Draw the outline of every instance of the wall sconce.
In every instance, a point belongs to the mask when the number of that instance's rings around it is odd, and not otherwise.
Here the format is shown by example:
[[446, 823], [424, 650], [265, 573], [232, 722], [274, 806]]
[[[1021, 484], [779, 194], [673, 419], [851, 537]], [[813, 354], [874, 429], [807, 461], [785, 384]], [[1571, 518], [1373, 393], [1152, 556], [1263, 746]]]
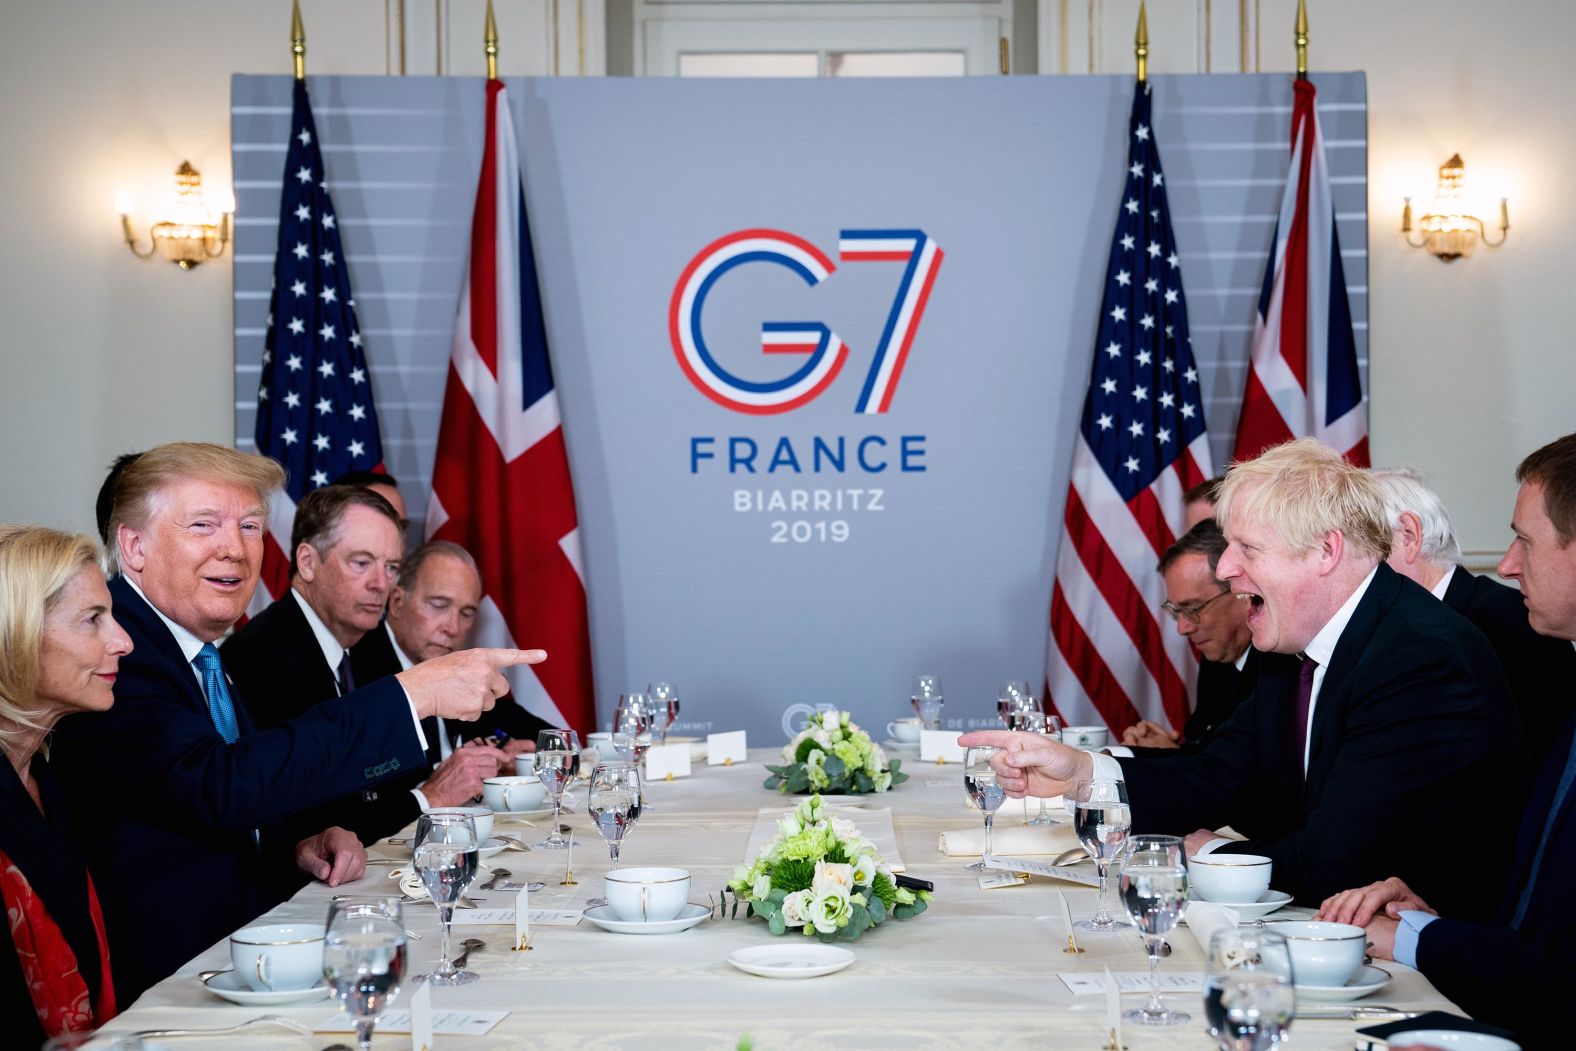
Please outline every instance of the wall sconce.
[[1416, 222], [1422, 239], [1414, 242], [1412, 235], [1414, 226], [1410, 196], [1405, 199], [1401, 228], [1404, 239], [1413, 248], [1425, 248], [1444, 262], [1449, 262], [1471, 253], [1479, 241], [1489, 247], [1497, 247], [1505, 241], [1509, 227], [1507, 198], [1500, 198], [1499, 241], [1488, 241], [1484, 222], [1476, 216], [1462, 213], [1461, 193], [1465, 165], [1458, 153], [1439, 168], [1436, 197], [1428, 214], [1424, 215]]
[[217, 218], [202, 193], [200, 173], [184, 160], [175, 173], [175, 193], [169, 216], [153, 224], [150, 229], [150, 243], [145, 251], [139, 250], [130, 217], [131, 205], [129, 196], [123, 189], [116, 194], [116, 210], [120, 218], [123, 238], [134, 255], [141, 259], [147, 259], [158, 253], [184, 270], [190, 270], [207, 260], [220, 257], [230, 239], [233, 200], [226, 200]]

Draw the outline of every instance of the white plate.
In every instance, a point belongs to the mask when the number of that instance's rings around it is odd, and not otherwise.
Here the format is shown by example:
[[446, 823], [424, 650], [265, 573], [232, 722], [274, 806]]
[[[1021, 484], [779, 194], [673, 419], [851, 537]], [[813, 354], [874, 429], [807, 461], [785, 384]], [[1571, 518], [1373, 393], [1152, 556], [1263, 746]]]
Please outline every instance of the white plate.
[[[1419, 1029], [1395, 1033], [1385, 1039], [1390, 1045], [1417, 1044], [1440, 1048], [1444, 1051], [1520, 1051], [1520, 1046], [1512, 1041], [1498, 1036], [1457, 1030]], [[1398, 1041], [1396, 1037], [1405, 1037], [1405, 1041]]]
[[671, 920], [654, 922], [626, 921], [618, 919], [611, 906], [606, 905], [589, 908], [584, 911], [584, 917], [595, 925], [614, 933], [640, 935], [657, 935], [675, 933], [689, 929], [710, 916], [712, 911], [706, 907], [688, 903], [677, 917]]
[[1344, 1002], [1354, 1000], [1375, 993], [1389, 984], [1391, 977], [1387, 972], [1375, 966], [1368, 965], [1361, 968], [1354, 977], [1341, 987], [1330, 987], [1296, 984], [1295, 989], [1298, 999], [1317, 1002]]
[[209, 991], [229, 1001], [246, 1006], [270, 1006], [298, 1002], [321, 1000], [328, 996], [330, 991], [322, 981], [306, 990], [288, 990], [264, 992], [255, 991], [245, 984], [233, 970], [226, 970], [212, 976], [202, 983]]
[[[1294, 897], [1286, 892], [1269, 890], [1255, 902], [1243, 903], [1210, 902], [1208, 903], [1235, 910], [1240, 922], [1249, 922], [1260, 919], [1292, 903]], [[1204, 900], [1196, 898], [1192, 900]]]
[[779, 943], [756, 946], [735, 951], [727, 957], [727, 962], [741, 971], [761, 977], [795, 979], [817, 977], [843, 970], [855, 960], [854, 954], [847, 949], [816, 943], [809, 943], [801, 936], [784, 936]]

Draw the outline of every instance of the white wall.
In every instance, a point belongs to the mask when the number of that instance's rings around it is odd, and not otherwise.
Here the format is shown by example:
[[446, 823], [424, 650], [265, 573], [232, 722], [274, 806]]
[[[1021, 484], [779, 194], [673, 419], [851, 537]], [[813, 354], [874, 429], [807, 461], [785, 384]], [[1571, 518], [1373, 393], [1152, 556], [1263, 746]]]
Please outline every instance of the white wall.
[[[92, 497], [112, 456], [175, 437], [228, 441], [232, 431], [230, 279], [226, 262], [183, 273], [168, 264], [134, 261], [120, 243], [111, 201], [117, 185], [150, 202], [186, 157], [215, 185], [228, 181], [228, 75], [288, 69], [288, 2], [236, 0], [54, 0], [8, 4], [0, 52], [8, 165], [0, 173], [0, 320], [0, 439], [0, 518], [90, 527]], [[1530, 448], [1575, 427], [1576, 355], [1565, 314], [1570, 272], [1559, 248], [1559, 186], [1576, 161], [1564, 111], [1576, 94], [1576, 70], [1563, 53], [1576, 35], [1576, 6], [1557, 0], [1485, 5], [1477, 0], [1311, 0], [1313, 67], [1368, 71], [1371, 124], [1370, 216], [1373, 449], [1377, 463], [1411, 463], [1431, 473], [1456, 515], [1463, 542], [1470, 551], [1496, 552], [1505, 540], [1514, 464]], [[409, 73], [432, 73], [444, 48], [446, 70], [479, 72], [469, 24], [480, 0], [407, 1], [402, 25], [395, 0], [303, 0], [312, 72], [366, 74], [395, 73], [402, 36]], [[1156, 71], [1241, 69], [1240, 27], [1249, 27], [1249, 69], [1290, 69], [1293, 0], [1154, 0], [1148, 5]], [[1428, 201], [1437, 165], [1458, 149], [1485, 197], [1510, 195], [1514, 227], [1507, 247], [1448, 265], [1403, 247], [1395, 232], [1403, 193]], [[556, 49], [561, 73], [577, 72], [579, 4], [501, 0], [499, 10], [505, 73], [546, 73]], [[1088, 69], [1090, 4], [1068, 1], [1068, 40], [1061, 46], [1061, 0], [1039, 0], [1039, 55], [1048, 72], [1067, 53], [1070, 67]], [[1114, 71], [1126, 52], [1136, 0], [1095, 0], [1097, 65]], [[585, 3], [588, 40], [600, 39], [602, 4]], [[599, 49], [589, 46], [586, 73], [603, 69]], [[451, 9], [452, 24], [440, 30], [434, 10]]]

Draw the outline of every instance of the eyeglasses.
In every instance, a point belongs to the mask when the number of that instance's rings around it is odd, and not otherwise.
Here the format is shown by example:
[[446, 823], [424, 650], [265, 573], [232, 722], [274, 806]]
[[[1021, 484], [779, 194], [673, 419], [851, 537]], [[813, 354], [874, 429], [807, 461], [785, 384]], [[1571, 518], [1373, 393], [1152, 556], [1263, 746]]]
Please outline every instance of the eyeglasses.
[[1174, 620], [1185, 620], [1195, 626], [1199, 625], [1202, 614], [1208, 607], [1220, 599], [1228, 596], [1232, 593], [1226, 589], [1205, 602], [1190, 606], [1177, 606], [1168, 600], [1162, 603], [1161, 609]]

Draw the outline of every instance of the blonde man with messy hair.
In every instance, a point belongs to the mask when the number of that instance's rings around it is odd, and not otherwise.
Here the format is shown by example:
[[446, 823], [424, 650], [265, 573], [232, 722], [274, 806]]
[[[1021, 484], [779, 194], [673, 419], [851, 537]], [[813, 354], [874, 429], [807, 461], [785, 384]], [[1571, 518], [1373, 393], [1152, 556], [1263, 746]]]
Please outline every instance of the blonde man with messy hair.
[[[998, 745], [997, 778], [1011, 795], [1057, 795], [1090, 776], [1125, 780], [1135, 828], [1184, 837], [1189, 857], [1219, 852], [1258, 855], [1272, 860], [1275, 886], [1310, 906], [1337, 890], [1365, 883], [1350, 876], [1399, 872], [1470, 910], [1479, 900], [1482, 874], [1439, 865], [1432, 846], [1465, 825], [1492, 839], [1496, 867], [1513, 855], [1513, 839], [1483, 786], [1520, 784], [1527, 750], [1499, 663], [1484, 637], [1469, 623], [1383, 562], [1391, 544], [1383, 497], [1374, 480], [1316, 441], [1302, 438], [1231, 468], [1215, 509], [1228, 543], [1215, 574], [1248, 609], [1247, 625], [1261, 658], [1258, 684], [1202, 752], [1162, 759], [1092, 755], [1034, 735], [983, 732], [964, 735], [960, 743]], [[1228, 842], [1212, 830], [1229, 825], [1247, 839]]]

